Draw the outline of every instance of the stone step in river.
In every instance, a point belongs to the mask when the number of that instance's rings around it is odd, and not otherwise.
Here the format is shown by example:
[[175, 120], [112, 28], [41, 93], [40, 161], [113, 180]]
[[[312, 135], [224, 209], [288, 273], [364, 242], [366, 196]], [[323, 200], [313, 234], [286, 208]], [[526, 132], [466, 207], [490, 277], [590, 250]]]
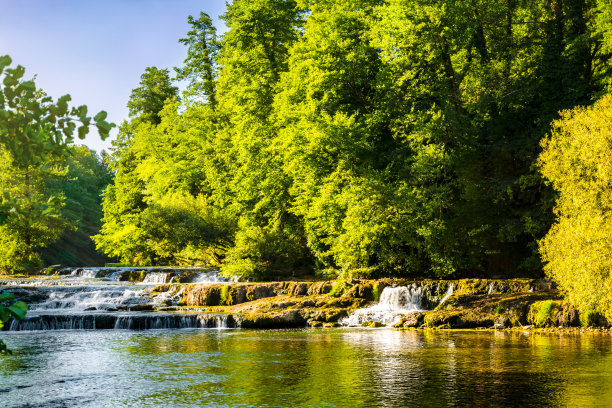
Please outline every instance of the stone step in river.
[[2, 328], [9, 331], [36, 330], [114, 329], [142, 330], [149, 329], [235, 327], [234, 321], [223, 316], [195, 314], [191, 315], [153, 312], [143, 313], [137, 310], [149, 311], [158, 306], [172, 306], [177, 304], [181, 297], [181, 289], [175, 285], [176, 290], [163, 292], [154, 296], [149, 292], [152, 287], [178, 280], [184, 283], [195, 282], [202, 284], [229, 281], [216, 271], [207, 269], [187, 268], [73, 268], [61, 270], [56, 276], [30, 279], [16, 279], [8, 278], [0, 281], [0, 291], [9, 291], [28, 304], [29, 308], [26, 318], [20, 322], [12, 320]]

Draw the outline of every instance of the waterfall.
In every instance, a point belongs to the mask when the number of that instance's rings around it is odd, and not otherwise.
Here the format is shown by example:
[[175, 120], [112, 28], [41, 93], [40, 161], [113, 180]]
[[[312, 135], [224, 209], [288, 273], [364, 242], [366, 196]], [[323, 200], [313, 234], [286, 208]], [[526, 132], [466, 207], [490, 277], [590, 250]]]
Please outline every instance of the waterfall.
[[40, 330], [134, 330], [208, 328], [234, 328], [240, 326], [232, 315], [212, 315], [204, 314], [195, 315], [147, 313], [113, 314], [109, 313], [99, 314], [77, 314], [59, 315], [49, 314], [27, 315], [21, 322], [13, 321], [3, 329], [9, 331]]
[[53, 311], [60, 312], [73, 311], [121, 309], [144, 303], [147, 301], [144, 297], [139, 296], [139, 291], [135, 289], [117, 286], [96, 287], [72, 286], [65, 286], [55, 288], [48, 292], [48, 297], [44, 301], [30, 305], [30, 309], [34, 311]]
[[98, 269], [91, 269], [87, 268], [87, 269], [78, 268], [78, 269], [73, 270], [70, 275], [71, 276], [75, 277], [89, 278], [91, 279], [96, 278], [99, 271]]
[[439, 305], [442, 305], [449, 297], [453, 295], [454, 291], [454, 285], [452, 282], [449, 286], [447, 291], [443, 298], [440, 300]]
[[212, 270], [214, 271], [201, 272], [197, 273], [196, 276], [192, 279], [191, 283], [210, 283], [227, 282], [228, 280], [220, 275], [218, 270]]
[[163, 284], [167, 282], [170, 274], [169, 273], [161, 272], [149, 272], [145, 277], [142, 282], [142, 284]]
[[362, 309], [358, 309], [348, 316], [340, 321], [341, 324], [347, 326], [359, 326], [363, 323], [368, 322], [378, 322], [388, 326], [394, 324], [400, 320], [401, 316], [410, 312], [423, 310], [422, 304], [423, 296], [423, 292], [421, 288], [414, 284], [413, 285], [400, 287], [387, 287], [383, 289], [378, 303], [372, 306]]

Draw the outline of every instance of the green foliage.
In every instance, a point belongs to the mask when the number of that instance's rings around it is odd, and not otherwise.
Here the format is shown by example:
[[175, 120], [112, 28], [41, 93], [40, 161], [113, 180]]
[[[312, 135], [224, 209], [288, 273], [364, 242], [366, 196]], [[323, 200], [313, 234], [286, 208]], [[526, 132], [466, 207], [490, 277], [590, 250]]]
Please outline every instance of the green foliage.
[[53, 177], [61, 177], [65, 174], [59, 167], [42, 169], [31, 166], [24, 168], [15, 166], [12, 156], [0, 144], [0, 202], [11, 208], [7, 218], [0, 225], [0, 270], [11, 272], [27, 272], [40, 266], [42, 262], [36, 249], [45, 246], [58, 239], [63, 230], [69, 225], [61, 216], [61, 212], [64, 202], [62, 195], [53, 195], [45, 185], [47, 179]]
[[538, 327], [547, 327], [551, 326], [555, 324], [555, 315], [558, 309], [556, 301], [551, 300], [543, 301], [534, 302], [530, 307], [528, 317], [528, 321]]
[[298, 241], [299, 237], [287, 235], [284, 231], [266, 227], [247, 227], [239, 230], [236, 237], [234, 246], [228, 250], [225, 261], [222, 267], [222, 273], [228, 277], [238, 276], [243, 280], [272, 280], [282, 276], [288, 277], [292, 276], [309, 265], [304, 262], [309, 258], [301, 251], [303, 247]]
[[47, 188], [57, 194], [65, 197], [65, 204], [61, 211], [62, 219], [74, 227], [65, 229], [58, 241], [40, 250], [40, 256], [45, 264], [61, 264], [67, 266], [102, 265], [107, 262], [108, 258], [96, 252], [95, 245], [90, 237], [99, 232], [102, 222], [101, 193], [112, 180], [111, 175], [105, 163], [104, 153], [101, 158], [92, 150], [82, 146], [73, 149], [73, 153], [67, 160], [65, 164], [67, 171], [65, 177], [52, 179], [47, 181]]
[[41, 261], [37, 249], [48, 245], [58, 239], [62, 231], [71, 224], [61, 214], [65, 197], [62, 192], [52, 191], [48, 185], [52, 180], [65, 177], [66, 171], [64, 164], [73, 153], [72, 144], [76, 133], [81, 140], [88, 133], [90, 125], [95, 125], [101, 137], [105, 139], [114, 125], [106, 122], [106, 112], [102, 111], [92, 118], [87, 115], [87, 107], [83, 105], [76, 108], [69, 108], [70, 95], [62, 96], [55, 102], [36, 87], [33, 81], [22, 80], [26, 70], [21, 66], [8, 68], [12, 61], [7, 55], [0, 58], [0, 74], [3, 78], [0, 90], [0, 270], [12, 272], [26, 272], [40, 265]]
[[192, 30], [187, 33], [187, 37], [179, 40], [179, 42], [188, 47], [188, 54], [183, 67], [175, 68], [176, 76], [176, 80], [185, 80], [189, 81], [187, 89], [183, 95], [187, 98], [205, 97], [208, 104], [214, 109], [216, 105], [216, 60], [220, 46], [216, 34], [216, 30], [209, 15], [201, 11], [199, 19], [195, 19], [191, 16], [188, 17], [188, 23], [192, 26]]
[[249, 279], [272, 279], [304, 271], [327, 277], [436, 276], [538, 276], [543, 272], [536, 245], [553, 222], [554, 191], [544, 183], [535, 163], [542, 139], [559, 110], [588, 103], [611, 84], [609, 1], [475, 1], [337, 0], [234, 0], [223, 17], [229, 30], [219, 39], [208, 15], [187, 18], [192, 29], [179, 41], [187, 47], [187, 59], [176, 69], [177, 79], [189, 82], [181, 103], [165, 69], [148, 68], [129, 102], [131, 121], [123, 123], [109, 161], [116, 180], [104, 192], [104, 225], [95, 242], [102, 251], [134, 264], [159, 262], [220, 264], [224, 274]]
[[[22, 301], [18, 301], [14, 302], [15, 297], [12, 293], [4, 292], [0, 292], [0, 329], [2, 329], [4, 323], [6, 323], [11, 317], [19, 321], [23, 319], [27, 312], [28, 308], [26, 303]], [[0, 339], [0, 354], [10, 354], [11, 350], [7, 348], [6, 344]]]
[[596, 312], [604, 314], [608, 319], [612, 317], [612, 292], [608, 289], [612, 283], [612, 248], [609, 237], [612, 232], [612, 196], [610, 192], [610, 181], [612, 177], [612, 162], [608, 159], [612, 153], [612, 96], [606, 96], [590, 107], [580, 108], [562, 112], [561, 119], [554, 122], [550, 137], [542, 142], [543, 151], [538, 160], [542, 173], [559, 193], [555, 209], [557, 220], [540, 245], [547, 275], [556, 280], [572, 304], [576, 305], [583, 313]]
[[139, 122], [154, 124], [160, 123], [161, 119], [159, 115], [163, 108], [166, 101], [173, 98], [177, 95], [178, 88], [171, 85], [168, 69], [159, 69], [155, 67], [147, 67], [141, 77], [140, 86], [132, 90], [128, 104], [129, 114], [132, 117], [137, 117]]
[[494, 315], [497, 316], [501, 315], [502, 314], [504, 310], [502, 306], [501, 305], [497, 305], [494, 311]]

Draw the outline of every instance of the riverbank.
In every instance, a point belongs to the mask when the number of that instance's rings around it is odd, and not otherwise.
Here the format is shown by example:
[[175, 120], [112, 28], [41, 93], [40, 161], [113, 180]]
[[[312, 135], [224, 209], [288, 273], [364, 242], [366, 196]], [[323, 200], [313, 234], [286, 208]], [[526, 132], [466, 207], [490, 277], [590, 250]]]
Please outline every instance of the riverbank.
[[540, 279], [507, 279], [413, 280], [405, 279], [257, 282], [228, 282], [214, 271], [189, 268], [89, 268], [58, 271], [54, 276], [0, 282], [5, 288], [30, 305], [31, 310], [23, 322], [14, 322], [5, 326], [5, 330], [191, 328], [208, 327], [275, 328], [326, 327], [346, 326], [355, 327], [391, 327], [399, 329], [470, 329], [521, 330], [598, 328], [605, 333], [611, 325], [599, 315], [582, 315], [565, 301], [553, 282]]
[[[495, 329], [600, 326], [608, 327], [608, 323], [599, 316], [589, 316], [581, 318], [578, 311], [564, 302], [561, 294], [551, 281], [528, 279], [500, 280], [468, 279], [455, 280], [342, 280], [327, 282], [295, 282], [239, 283], [204, 285], [186, 285], [182, 288], [170, 285], [161, 285], [151, 289], [152, 294], [167, 292], [183, 293], [178, 306], [159, 309], [179, 312], [198, 311], [202, 313], [218, 313], [239, 316], [244, 327], [296, 327], [302, 325], [313, 327], [331, 327], [341, 325], [355, 325], [377, 327], [388, 325], [397, 328], [438, 328], [443, 329], [490, 328]], [[385, 291], [395, 291], [385, 297]]]

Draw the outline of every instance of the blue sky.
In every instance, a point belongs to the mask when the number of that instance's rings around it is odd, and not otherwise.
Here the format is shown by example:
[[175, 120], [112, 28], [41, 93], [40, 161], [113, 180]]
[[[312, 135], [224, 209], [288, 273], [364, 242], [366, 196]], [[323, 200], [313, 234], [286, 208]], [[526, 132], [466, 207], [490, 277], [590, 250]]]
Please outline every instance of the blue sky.
[[[26, 79], [36, 75], [36, 85], [55, 98], [67, 94], [71, 94], [73, 105], [87, 104], [92, 114], [102, 109], [108, 112], [108, 120], [118, 124], [127, 117], [126, 105], [132, 89], [136, 87], [146, 67], [171, 68], [180, 65], [186, 55], [186, 48], [177, 42], [189, 29], [187, 15], [199, 16], [200, 11], [206, 12], [213, 18], [220, 34], [225, 30], [223, 24], [217, 17], [225, 11], [225, 0], [0, 0], [0, 55], [10, 54], [14, 65], [19, 64], [26, 68]], [[102, 142], [94, 129], [84, 143], [97, 151], [110, 146], [110, 140]]]

